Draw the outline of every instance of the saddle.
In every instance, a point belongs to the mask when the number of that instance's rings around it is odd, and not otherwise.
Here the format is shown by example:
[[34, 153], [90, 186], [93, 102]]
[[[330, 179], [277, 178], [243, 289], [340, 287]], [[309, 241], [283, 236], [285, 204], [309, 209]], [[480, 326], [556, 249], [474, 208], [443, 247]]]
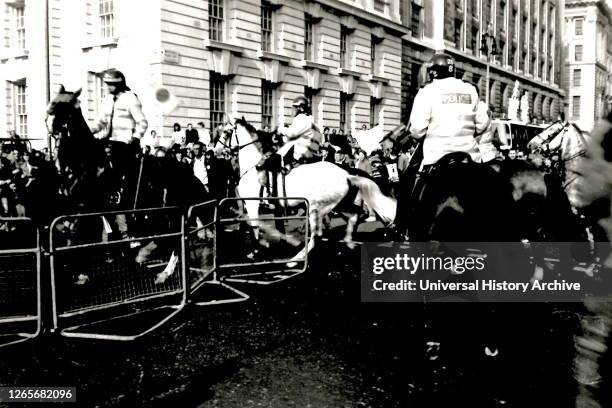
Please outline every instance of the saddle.
[[409, 213], [418, 215], [413, 216], [412, 228], [418, 231], [412, 239], [422, 240], [426, 239], [427, 234], [423, 228], [425, 228], [433, 215], [433, 208], [431, 208], [437, 194], [435, 187], [440, 187], [438, 181], [444, 181], [444, 174], [447, 174], [459, 166], [471, 165], [475, 164], [469, 154], [464, 152], [454, 152], [444, 156], [434, 164], [429, 166], [425, 166], [422, 170], [416, 173], [408, 201]]

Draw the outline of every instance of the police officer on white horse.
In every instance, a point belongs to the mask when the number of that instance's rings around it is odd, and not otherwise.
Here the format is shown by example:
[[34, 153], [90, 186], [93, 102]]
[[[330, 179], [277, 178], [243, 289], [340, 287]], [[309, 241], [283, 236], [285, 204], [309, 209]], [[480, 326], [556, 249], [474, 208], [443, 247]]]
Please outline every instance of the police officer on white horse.
[[293, 100], [292, 104], [295, 114], [292, 124], [287, 128], [283, 127], [278, 130], [283, 135], [286, 143], [278, 152], [284, 157], [284, 167], [283, 171], [286, 175], [293, 167], [305, 163], [318, 156], [322, 139], [321, 133], [317, 128], [314, 122], [308, 100], [303, 96], [299, 96]]

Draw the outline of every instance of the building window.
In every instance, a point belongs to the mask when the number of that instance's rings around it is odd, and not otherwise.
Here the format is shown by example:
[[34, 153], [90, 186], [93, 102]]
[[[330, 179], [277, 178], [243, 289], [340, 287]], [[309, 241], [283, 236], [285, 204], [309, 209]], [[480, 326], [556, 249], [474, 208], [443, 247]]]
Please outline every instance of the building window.
[[315, 54], [314, 49], [315, 51], [314, 42], [314, 23], [313, 19], [311, 15], [306, 13], [305, 16], [305, 21], [304, 44], [304, 59], [307, 60], [313, 61]]
[[18, 135], [22, 137], [27, 137], [28, 130], [27, 127], [27, 120], [26, 97], [26, 86], [25, 82], [21, 82], [13, 84], [12, 89], [13, 106], [14, 128]]
[[479, 31], [478, 26], [473, 26], [471, 32], [471, 36], [470, 47], [474, 55], [478, 55], [478, 43], [480, 35], [479, 36]]
[[347, 107], [348, 103], [348, 96], [345, 92], [340, 92], [340, 110], [339, 125], [339, 129], [343, 130], [345, 133], [349, 130], [347, 128], [348, 120], [348, 111]]
[[462, 30], [463, 20], [461, 19], [455, 19], [453, 35], [453, 41], [455, 45], [456, 48], [461, 49], [462, 47]]
[[311, 110], [312, 115], [314, 121], [316, 118], [316, 112], [315, 105], [316, 101], [315, 96], [317, 92], [318, 91], [314, 89], [307, 86], [305, 86], [304, 89], [304, 95], [308, 101], [308, 104]]
[[348, 57], [347, 46], [348, 30], [345, 26], [341, 25], [340, 34], [340, 68], [347, 68], [351, 64], [347, 61]]
[[223, 41], [223, 32], [224, 10], [223, 0], [208, 0], [209, 14], [209, 39], [215, 41]]
[[114, 21], [113, 0], [99, 0], [99, 13], [100, 35], [101, 38], [110, 38], [114, 37]]
[[268, 81], [262, 80], [261, 91], [262, 97], [261, 102], [262, 116], [261, 120], [262, 124], [262, 129], [268, 127], [271, 129], [274, 122], [273, 117], [273, 88], [272, 84]]
[[412, 32], [412, 36], [417, 38], [421, 38], [421, 13], [422, 7], [414, 2], [411, 2], [411, 16], [410, 27]]
[[370, 54], [371, 60], [371, 70], [373, 75], [378, 75], [378, 54], [377, 45], [380, 41], [376, 36], [372, 35], [371, 36], [371, 56]]
[[499, 43], [499, 47], [497, 51], [497, 56], [499, 56], [499, 60], [502, 65], [506, 64], [505, 63], [505, 47], [506, 45], [504, 40], [500, 39]]
[[377, 126], [379, 124], [380, 102], [382, 100], [372, 97], [370, 97], [370, 128]]
[[550, 62], [549, 65], [549, 71], [548, 78], [549, 82], [553, 82], [555, 78], [554, 77], [554, 68]]
[[225, 111], [226, 105], [225, 101], [226, 89], [226, 82], [223, 77], [211, 71], [210, 76], [210, 98], [209, 103], [211, 132], [214, 131], [219, 125], [223, 125], [225, 121]]
[[265, 2], [262, 2], [261, 9], [261, 32], [262, 38], [261, 43], [262, 51], [270, 52], [274, 52], [273, 41], [273, 28], [272, 21], [273, 11], [269, 3]]
[[371, 36], [371, 61], [372, 71], [374, 71], [375, 64], [376, 58], [376, 40], [375, 36]]
[[540, 69], [539, 74], [541, 79], [543, 80], [547, 79], [545, 77], [546, 72], [545, 65], [545, 61], [541, 61], [540, 65]]
[[583, 34], [583, 25], [584, 19], [580, 18], [574, 20], [575, 26], [575, 35], [578, 36], [582, 36]]
[[583, 46], [581, 45], [576, 45], [575, 48], [574, 57], [574, 61], [580, 62], [581, 60], [582, 62]]
[[92, 119], [96, 118], [100, 116], [101, 108], [103, 99], [106, 97], [107, 92], [107, 88], [103, 80], [103, 73], [89, 72], [88, 74], [89, 98], [91, 105], [89, 106], [90, 118]]
[[573, 74], [573, 86], [577, 87], [581, 86], [581, 70], [579, 69], [574, 69]]
[[13, 45], [16, 49], [20, 50], [24, 50], [26, 47], [26, 41], [25, 18], [25, 6], [19, 7], [13, 7], [14, 27], [14, 41]]
[[373, 4], [374, 8], [374, 10], [382, 13], [383, 11], [384, 13], [384, 6], [385, 2], [382, 0], [374, 0]]
[[572, 99], [572, 119], [577, 120], [581, 119], [580, 118], [580, 96], [573, 96]]

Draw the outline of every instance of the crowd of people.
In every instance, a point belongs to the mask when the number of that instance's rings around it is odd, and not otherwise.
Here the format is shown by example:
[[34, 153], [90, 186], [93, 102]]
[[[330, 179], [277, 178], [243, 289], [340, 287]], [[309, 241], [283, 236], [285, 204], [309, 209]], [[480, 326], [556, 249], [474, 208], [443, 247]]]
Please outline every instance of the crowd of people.
[[[478, 98], [478, 90], [472, 85], [454, 77], [454, 66], [451, 58], [443, 54], [433, 57], [430, 83], [437, 79], [433, 86], [424, 86], [418, 96], [410, 119], [411, 125], [403, 132], [414, 136], [403, 143], [381, 143], [376, 150], [366, 153], [349, 131], [327, 127], [320, 130], [314, 122], [308, 101], [302, 96], [294, 100], [295, 115], [292, 125], [275, 129], [271, 151], [278, 151], [285, 164], [284, 172], [288, 173], [292, 167], [317, 160], [333, 162], [348, 169], [355, 169], [368, 175], [375, 180], [385, 194], [397, 197], [399, 193], [399, 178], [408, 168], [419, 141], [424, 140], [417, 168], [424, 171], [446, 153], [458, 150], [467, 152], [480, 161], [485, 161], [483, 145], [492, 143], [486, 132], [490, 117], [487, 107]], [[130, 147], [136, 145], [140, 147], [142, 155], [174, 159], [189, 169], [200, 182], [203, 190], [211, 198], [221, 198], [235, 194], [235, 187], [238, 181], [238, 163], [236, 155], [223, 143], [224, 128], [220, 125], [211, 132], [206, 131], [204, 122], [197, 123], [199, 130], [189, 122], [185, 128], [174, 122], [172, 134], [148, 130], [148, 123], [142, 112], [140, 101], [127, 85], [122, 73], [112, 69], [103, 76], [109, 92], [104, 102], [100, 117], [91, 128], [96, 138], [108, 141], [108, 155], [117, 161], [115, 168], [120, 169], [129, 161]], [[3, 146], [0, 167], [0, 194], [2, 215], [28, 215], [27, 206], [28, 190], [43, 168], [48, 172], [61, 173], [56, 158], [56, 152], [28, 150], [15, 136]], [[554, 168], [554, 157], [531, 156], [517, 151], [498, 151], [491, 149], [496, 159], [529, 160], [539, 167]], [[442, 104], [439, 110], [456, 105], [467, 111], [456, 116], [469, 122], [449, 123], [448, 115], [430, 117], [428, 104], [439, 99]], [[444, 100], [446, 94], [456, 97], [451, 100]], [[369, 130], [365, 124], [356, 132]]]

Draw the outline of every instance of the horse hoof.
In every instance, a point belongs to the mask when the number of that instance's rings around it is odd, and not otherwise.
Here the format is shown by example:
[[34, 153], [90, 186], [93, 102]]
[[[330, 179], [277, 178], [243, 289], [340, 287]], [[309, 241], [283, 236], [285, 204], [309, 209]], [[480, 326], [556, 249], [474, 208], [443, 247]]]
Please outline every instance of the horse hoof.
[[351, 249], [351, 250], [356, 248], [357, 246], [357, 244], [353, 241], [345, 241], [345, 243], [347, 247], [347, 248]]

